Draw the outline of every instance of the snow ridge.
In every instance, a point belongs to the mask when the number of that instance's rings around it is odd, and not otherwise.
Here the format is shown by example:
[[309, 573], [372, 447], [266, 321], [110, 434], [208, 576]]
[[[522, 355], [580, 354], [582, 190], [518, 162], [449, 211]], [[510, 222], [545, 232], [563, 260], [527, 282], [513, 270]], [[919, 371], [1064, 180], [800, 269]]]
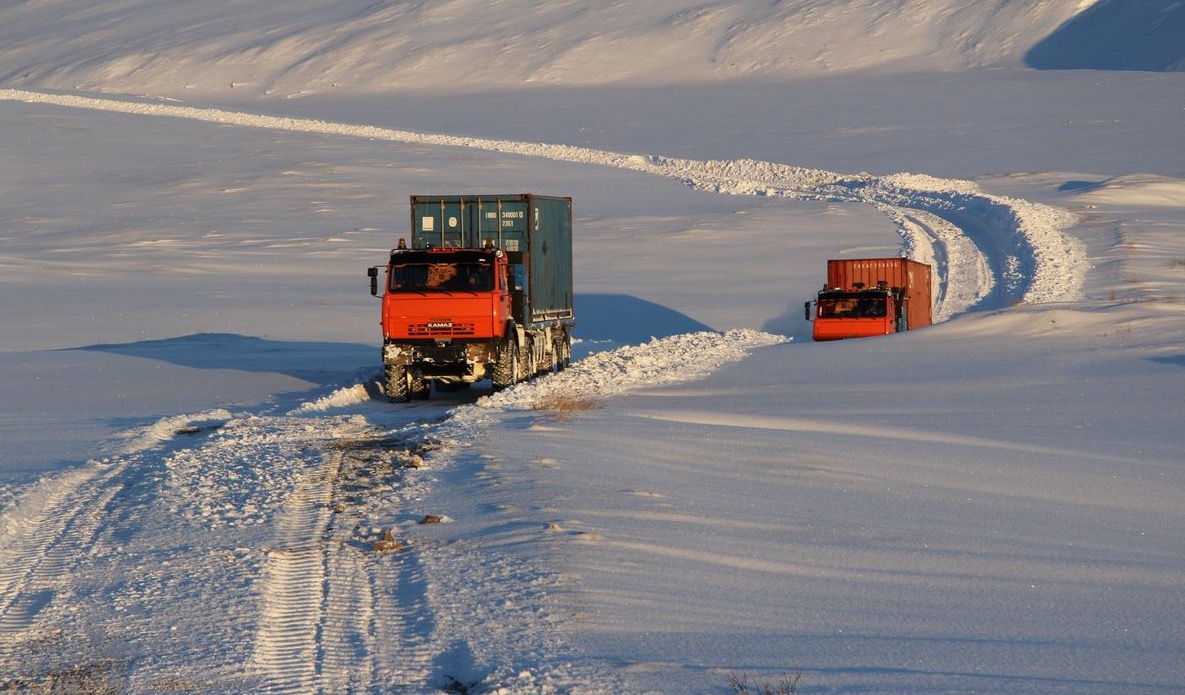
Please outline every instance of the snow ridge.
[[573, 399], [600, 399], [640, 388], [680, 382], [702, 377], [722, 365], [741, 359], [753, 349], [788, 342], [787, 337], [753, 330], [735, 330], [722, 333], [706, 331], [653, 339], [647, 343], [594, 354], [575, 362], [567, 369], [479, 399], [474, 405], [457, 408], [452, 414], [452, 422], [462, 424], [483, 422], [494, 412], [549, 409], [561, 401]]
[[[678, 180], [695, 189], [735, 195], [759, 195], [801, 199], [858, 202], [877, 206], [898, 223], [907, 245], [915, 247], [936, 242], [944, 247], [942, 252], [922, 251], [919, 255], [948, 261], [948, 267], [937, 267], [938, 284], [946, 288], [944, 305], [938, 313], [942, 318], [982, 305], [983, 298], [993, 299], [986, 308], [1000, 308], [1017, 302], [1040, 303], [1073, 301], [1081, 296], [1087, 265], [1084, 246], [1060, 232], [1075, 219], [1066, 211], [1017, 199], [986, 194], [973, 182], [906, 173], [879, 177], [866, 174], [847, 175], [749, 159], [700, 161], [649, 155], [630, 155], [574, 146], [432, 134], [369, 126], [150, 102], [97, 98], [8, 89], [0, 91], [0, 100], [186, 119], [237, 126], [356, 137], [395, 142], [469, 148], [569, 162], [594, 164], [632, 170]], [[917, 233], [917, 222], [905, 223], [909, 210], [946, 221], [937, 237]], [[951, 242], [956, 228], [976, 244], [977, 252], [965, 243]], [[984, 254], [986, 259], [965, 260], [968, 253]], [[950, 261], [958, 259], [955, 275], [951, 273]], [[974, 288], [949, 291], [973, 282]], [[981, 273], [990, 266], [994, 278]]]

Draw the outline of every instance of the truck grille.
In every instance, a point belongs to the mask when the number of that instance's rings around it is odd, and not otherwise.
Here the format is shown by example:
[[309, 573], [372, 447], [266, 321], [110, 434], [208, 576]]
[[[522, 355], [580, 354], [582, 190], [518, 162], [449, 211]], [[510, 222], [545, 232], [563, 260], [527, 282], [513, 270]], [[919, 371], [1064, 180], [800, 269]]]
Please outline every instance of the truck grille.
[[408, 325], [408, 335], [414, 337], [421, 336], [425, 337], [448, 336], [470, 336], [475, 334], [475, 325], [471, 322], [431, 321]]

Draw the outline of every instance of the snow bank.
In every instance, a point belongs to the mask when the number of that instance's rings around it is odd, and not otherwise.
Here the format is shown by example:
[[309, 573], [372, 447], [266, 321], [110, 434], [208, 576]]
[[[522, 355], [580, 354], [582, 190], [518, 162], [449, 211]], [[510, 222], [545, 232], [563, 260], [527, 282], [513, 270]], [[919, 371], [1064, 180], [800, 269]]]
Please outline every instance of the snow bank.
[[754, 348], [786, 342], [787, 337], [749, 330], [736, 330], [725, 333], [699, 332], [652, 340], [647, 343], [594, 354], [575, 363], [568, 369], [480, 399], [476, 404], [458, 409], [453, 416], [461, 423], [482, 421], [492, 411], [563, 409], [565, 401], [576, 400], [590, 401], [605, 398], [643, 387], [675, 383], [699, 378], [723, 364], [739, 360]]
[[195, 414], [186, 414], [162, 418], [148, 426], [126, 430], [121, 436], [122, 442], [115, 450], [121, 454], [132, 454], [144, 451], [176, 440], [178, 435], [195, 434], [219, 428], [228, 422], [232, 417], [231, 413], [223, 408]]
[[328, 395], [303, 403], [298, 407], [290, 412], [291, 415], [313, 414], [355, 405], [369, 401], [381, 395], [377, 384], [379, 378], [376, 374], [374, 379], [367, 382], [336, 389]]
[[1088, 264], [1084, 245], [1061, 231], [1076, 222], [1075, 216], [1063, 209], [1013, 198], [986, 194], [973, 182], [941, 179], [926, 175], [900, 174], [880, 178], [873, 182], [868, 197], [875, 201], [930, 212], [955, 224], [987, 255], [994, 275], [1002, 281], [1004, 294], [995, 302], [995, 306], [1006, 306], [1019, 301], [1036, 304], [1072, 301], [1080, 297]]

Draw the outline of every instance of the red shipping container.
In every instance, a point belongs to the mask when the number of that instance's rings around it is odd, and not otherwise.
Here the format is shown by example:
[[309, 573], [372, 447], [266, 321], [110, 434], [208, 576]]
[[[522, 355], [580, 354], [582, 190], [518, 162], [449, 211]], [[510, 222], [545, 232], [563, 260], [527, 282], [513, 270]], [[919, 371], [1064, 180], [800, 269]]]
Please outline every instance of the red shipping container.
[[829, 288], [852, 290], [858, 282], [868, 288], [876, 288], [882, 281], [889, 287], [903, 288], [906, 301], [906, 319], [907, 331], [932, 324], [932, 304], [931, 269], [929, 265], [905, 258], [894, 257], [870, 259], [828, 259], [827, 284]]

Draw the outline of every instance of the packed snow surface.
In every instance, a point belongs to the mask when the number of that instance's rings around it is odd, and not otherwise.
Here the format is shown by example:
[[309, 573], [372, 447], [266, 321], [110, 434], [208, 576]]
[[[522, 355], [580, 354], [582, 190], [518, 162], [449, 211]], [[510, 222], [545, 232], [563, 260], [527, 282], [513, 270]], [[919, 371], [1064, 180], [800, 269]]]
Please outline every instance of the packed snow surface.
[[[0, 689], [19, 692], [727, 694], [795, 678], [798, 693], [1050, 693], [1152, 695], [1185, 691], [1185, 476], [1180, 412], [1185, 385], [1185, 149], [1180, 46], [1181, 3], [830, 0], [685, 2], [313, 3], [34, 0], [0, 7], [0, 395]], [[379, 389], [378, 311], [363, 274], [405, 233], [408, 194], [478, 192], [573, 195], [576, 220], [576, 340], [571, 367], [494, 394], [486, 384], [404, 405], [387, 404]], [[816, 345], [802, 314], [830, 259], [904, 255], [933, 265], [936, 326], [882, 338]]]

